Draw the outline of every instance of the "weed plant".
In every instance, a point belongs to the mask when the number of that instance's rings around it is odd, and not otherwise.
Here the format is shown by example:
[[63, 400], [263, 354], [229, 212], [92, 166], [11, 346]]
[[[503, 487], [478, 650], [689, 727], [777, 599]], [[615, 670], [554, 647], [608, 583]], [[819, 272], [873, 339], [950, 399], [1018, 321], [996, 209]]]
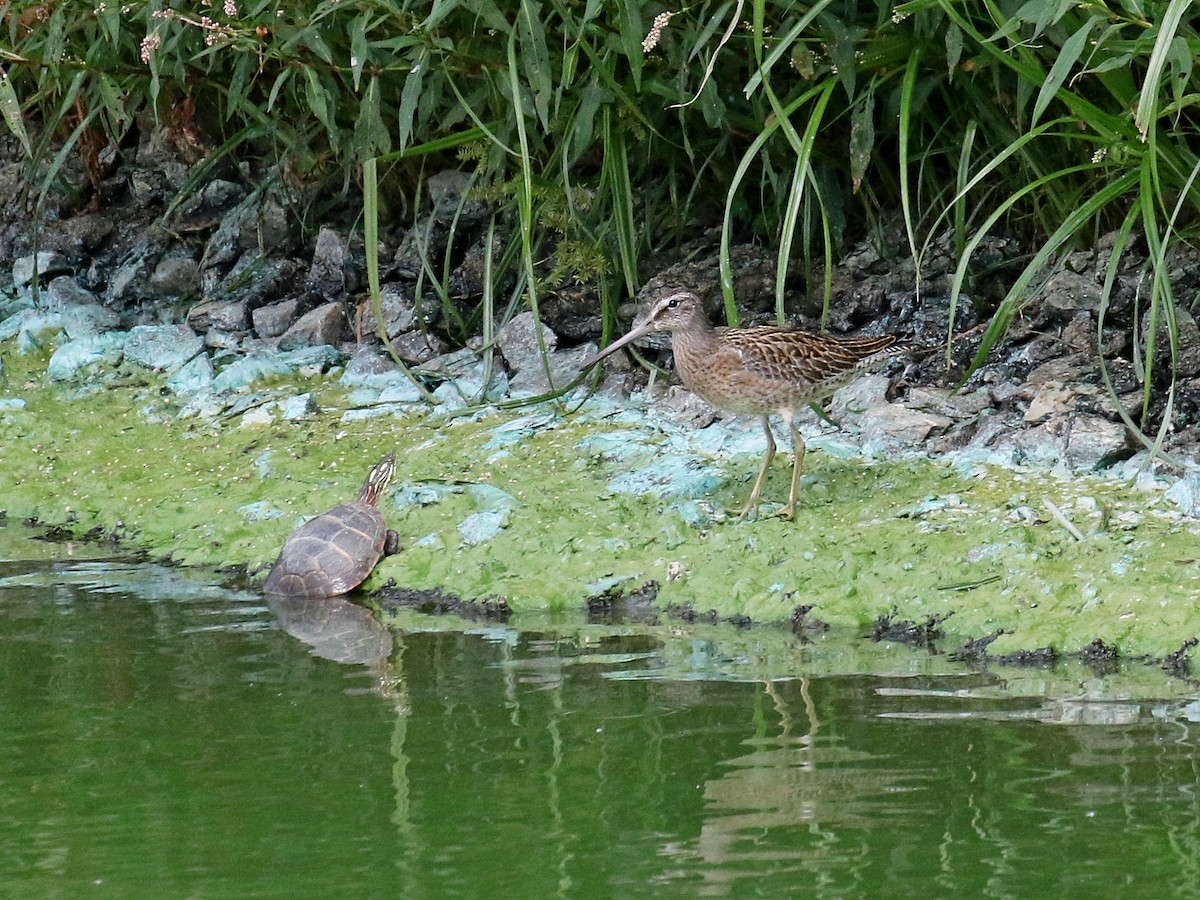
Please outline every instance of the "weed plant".
[[[636, 291], [647, 259], [718, 227], [723, 252], [735, 241], [754, 241], [777, 252], [776, 306], [784, 317], [785, 275], [799, 261], [813, 296], [829, 308], [831, 263], [843, 247], [900, 216], [907, 251], [919, 264], [935, 241], [947, 239], [957, 255], [950, 303], [972, 288], [973, 255], [987, 234], [1019, 238], [1028, 261], [990, 315], [977, 366], [1069, 249], [1110, 237], [1097, 329], [1105, 327], [1119, 258], [1137, 240], [1148, 259], [1133, 344], [1144, 396], [1125, 418], [1134, 431], [1147, 420], [1155, 367], [1172, 370], [1178, 350], [1176, 302], [1165, 264], [1173, 244], [1194, 234], [1199, 205], [1195, 66], [1200, 43], [1188, 0], [913, 0], [901, 4], [848, 0], [704, 0], [684, 6], [592, 0], [378, 0], [171, 2], [119, 5], [112, 0], [0, 1], [0, 111], [29, 158], [33, 202], [58, 188], [73, 154], [95, 173], [101, 152], [151, 121], [202, 138], [197, 177], [223, 157], [284, 161], [288, 171], [352, 191], [376, 184], [412, 185], [424, 172], [455, 164], [473, 171], [475, 194], [496, 202], [495, 234], [508, 237], [492, 264], [494, 284], [514, 284], [508, 296], [480, 298], [484, 320], [527, 306], [537, 313], [542, 293], [570, 280], [594, 282], [610, 325], [619, 299]], [[726, 316], [736, 322], [728, 265], [723, 266]], [[441, 281], [442, 267], [429, 264], [430, 281]]]

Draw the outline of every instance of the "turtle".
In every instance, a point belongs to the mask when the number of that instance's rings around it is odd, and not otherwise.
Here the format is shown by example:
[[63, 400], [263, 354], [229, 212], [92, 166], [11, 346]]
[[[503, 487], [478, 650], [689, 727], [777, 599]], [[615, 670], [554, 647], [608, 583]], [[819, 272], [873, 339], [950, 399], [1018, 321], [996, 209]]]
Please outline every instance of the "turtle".
[[397, 532], [388, 529], [376, 503], [396, 472], [395, 454], [386, 454], [369, 472], [355, 501], [337, 506], [307, 521], [287, 539], [263, 586], [264, 593], [304, 598], [331, 597], [347, 593], [362, 583], [382, 557], [397, 552], [399, 543]]

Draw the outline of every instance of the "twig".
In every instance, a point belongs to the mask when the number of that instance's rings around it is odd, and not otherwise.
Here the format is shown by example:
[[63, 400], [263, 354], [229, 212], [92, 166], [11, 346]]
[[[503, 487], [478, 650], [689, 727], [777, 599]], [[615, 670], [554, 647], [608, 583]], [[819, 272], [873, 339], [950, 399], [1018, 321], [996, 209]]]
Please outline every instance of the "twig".
[[1075, 539], [1079, 541], [1084, 540], [1084, 536], [1079, 530], [1051, 500], [1045, 499], [1045, 505], [1055, 520]]

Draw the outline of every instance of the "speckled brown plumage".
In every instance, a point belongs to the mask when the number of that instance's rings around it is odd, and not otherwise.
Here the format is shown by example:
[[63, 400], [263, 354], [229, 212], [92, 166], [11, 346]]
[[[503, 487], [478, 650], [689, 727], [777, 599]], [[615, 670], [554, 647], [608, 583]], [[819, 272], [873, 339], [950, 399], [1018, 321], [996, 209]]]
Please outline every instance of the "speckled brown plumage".
[[767, 440], [767, 452], [742, 516], [759, 506], [762, 488], [776, 449], [768, 418], [771, 413], [778, 413], [790, 428], [795, 456], [789, 501], [781, 512], [786, 519], [793, 516], [805, 449], [803, 440], [792, 421], [794, 413], [805, 405], [828, 396], [852, 378], [904, 349], [892, 335], [866, 338], [841, 338], [775, 326], [715, 328], [709, 323], [698, 296], [688, 291], [667, 291], [653, 305], [648, 315], [617, 341], [585, 362], [587, 367], [652, 331], [670, 331], [677, 371], [684, 385], [713, 405], [736, 414], [759, 415]]

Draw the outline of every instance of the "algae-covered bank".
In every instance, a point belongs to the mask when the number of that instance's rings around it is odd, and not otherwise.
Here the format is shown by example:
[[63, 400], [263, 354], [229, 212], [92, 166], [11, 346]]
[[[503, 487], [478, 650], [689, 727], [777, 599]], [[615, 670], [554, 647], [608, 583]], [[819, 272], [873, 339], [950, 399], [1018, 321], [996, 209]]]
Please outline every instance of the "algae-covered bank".
[[[255, 584], [299, 521], [353, 496], [367, 469], [384, 452], [397, 452], [400, 472], [380, 508], [401, 537], [402, 552], [382, 561], [366, 585], [443, 590], [468, 598], [502, 595], [514, 610], [579, 608], [591, 597], [659, 583], [656, 604], [760, 622], [787, 622], [797, 607], [812, 606], [807, 619], [861, 628], [881, 616], [918, 622], [941, 619], [952, 641], [998, 636], [987, 649], [992, 655], [1046, 648], [1070, 654], [1098, 640], [1125, 656], [1169, 654], [1200, 630], [1200, 523], [1183, 515], [1163, 479], [1065, 476], [1003, 467], [958, 454], [944, 459], [862, 454], [846, 436], [813, 420], [805, 428], [811, 446], [797, 519], [740, 520], [724, 511], [738, 505], [756, 468], [763, 438], [754, 421], [692, 428], [666, 422], [640, 394], [625, 402], [573, 393], [566, 400], [509, 410], [468, 407], [450, 391], [436, 409], [417, 401], [380, 403], [380, 392], [348, 387], [340, 370], [258, 384], [219, 415], [180, 417], [180, 404], [153, 376], [71, 391], [44, 383], [45, 358], [6, 351], [0, 430], [3, 440], [4, 511], [8, 518], [100, 537], [116, 537], [156, 558], [246, 572]], [[779, 461], [767, 483], [768, 498], [786, 494], [789, 468]], [[309, 394], [303, 416], [286, 418], [287, 399]]]

